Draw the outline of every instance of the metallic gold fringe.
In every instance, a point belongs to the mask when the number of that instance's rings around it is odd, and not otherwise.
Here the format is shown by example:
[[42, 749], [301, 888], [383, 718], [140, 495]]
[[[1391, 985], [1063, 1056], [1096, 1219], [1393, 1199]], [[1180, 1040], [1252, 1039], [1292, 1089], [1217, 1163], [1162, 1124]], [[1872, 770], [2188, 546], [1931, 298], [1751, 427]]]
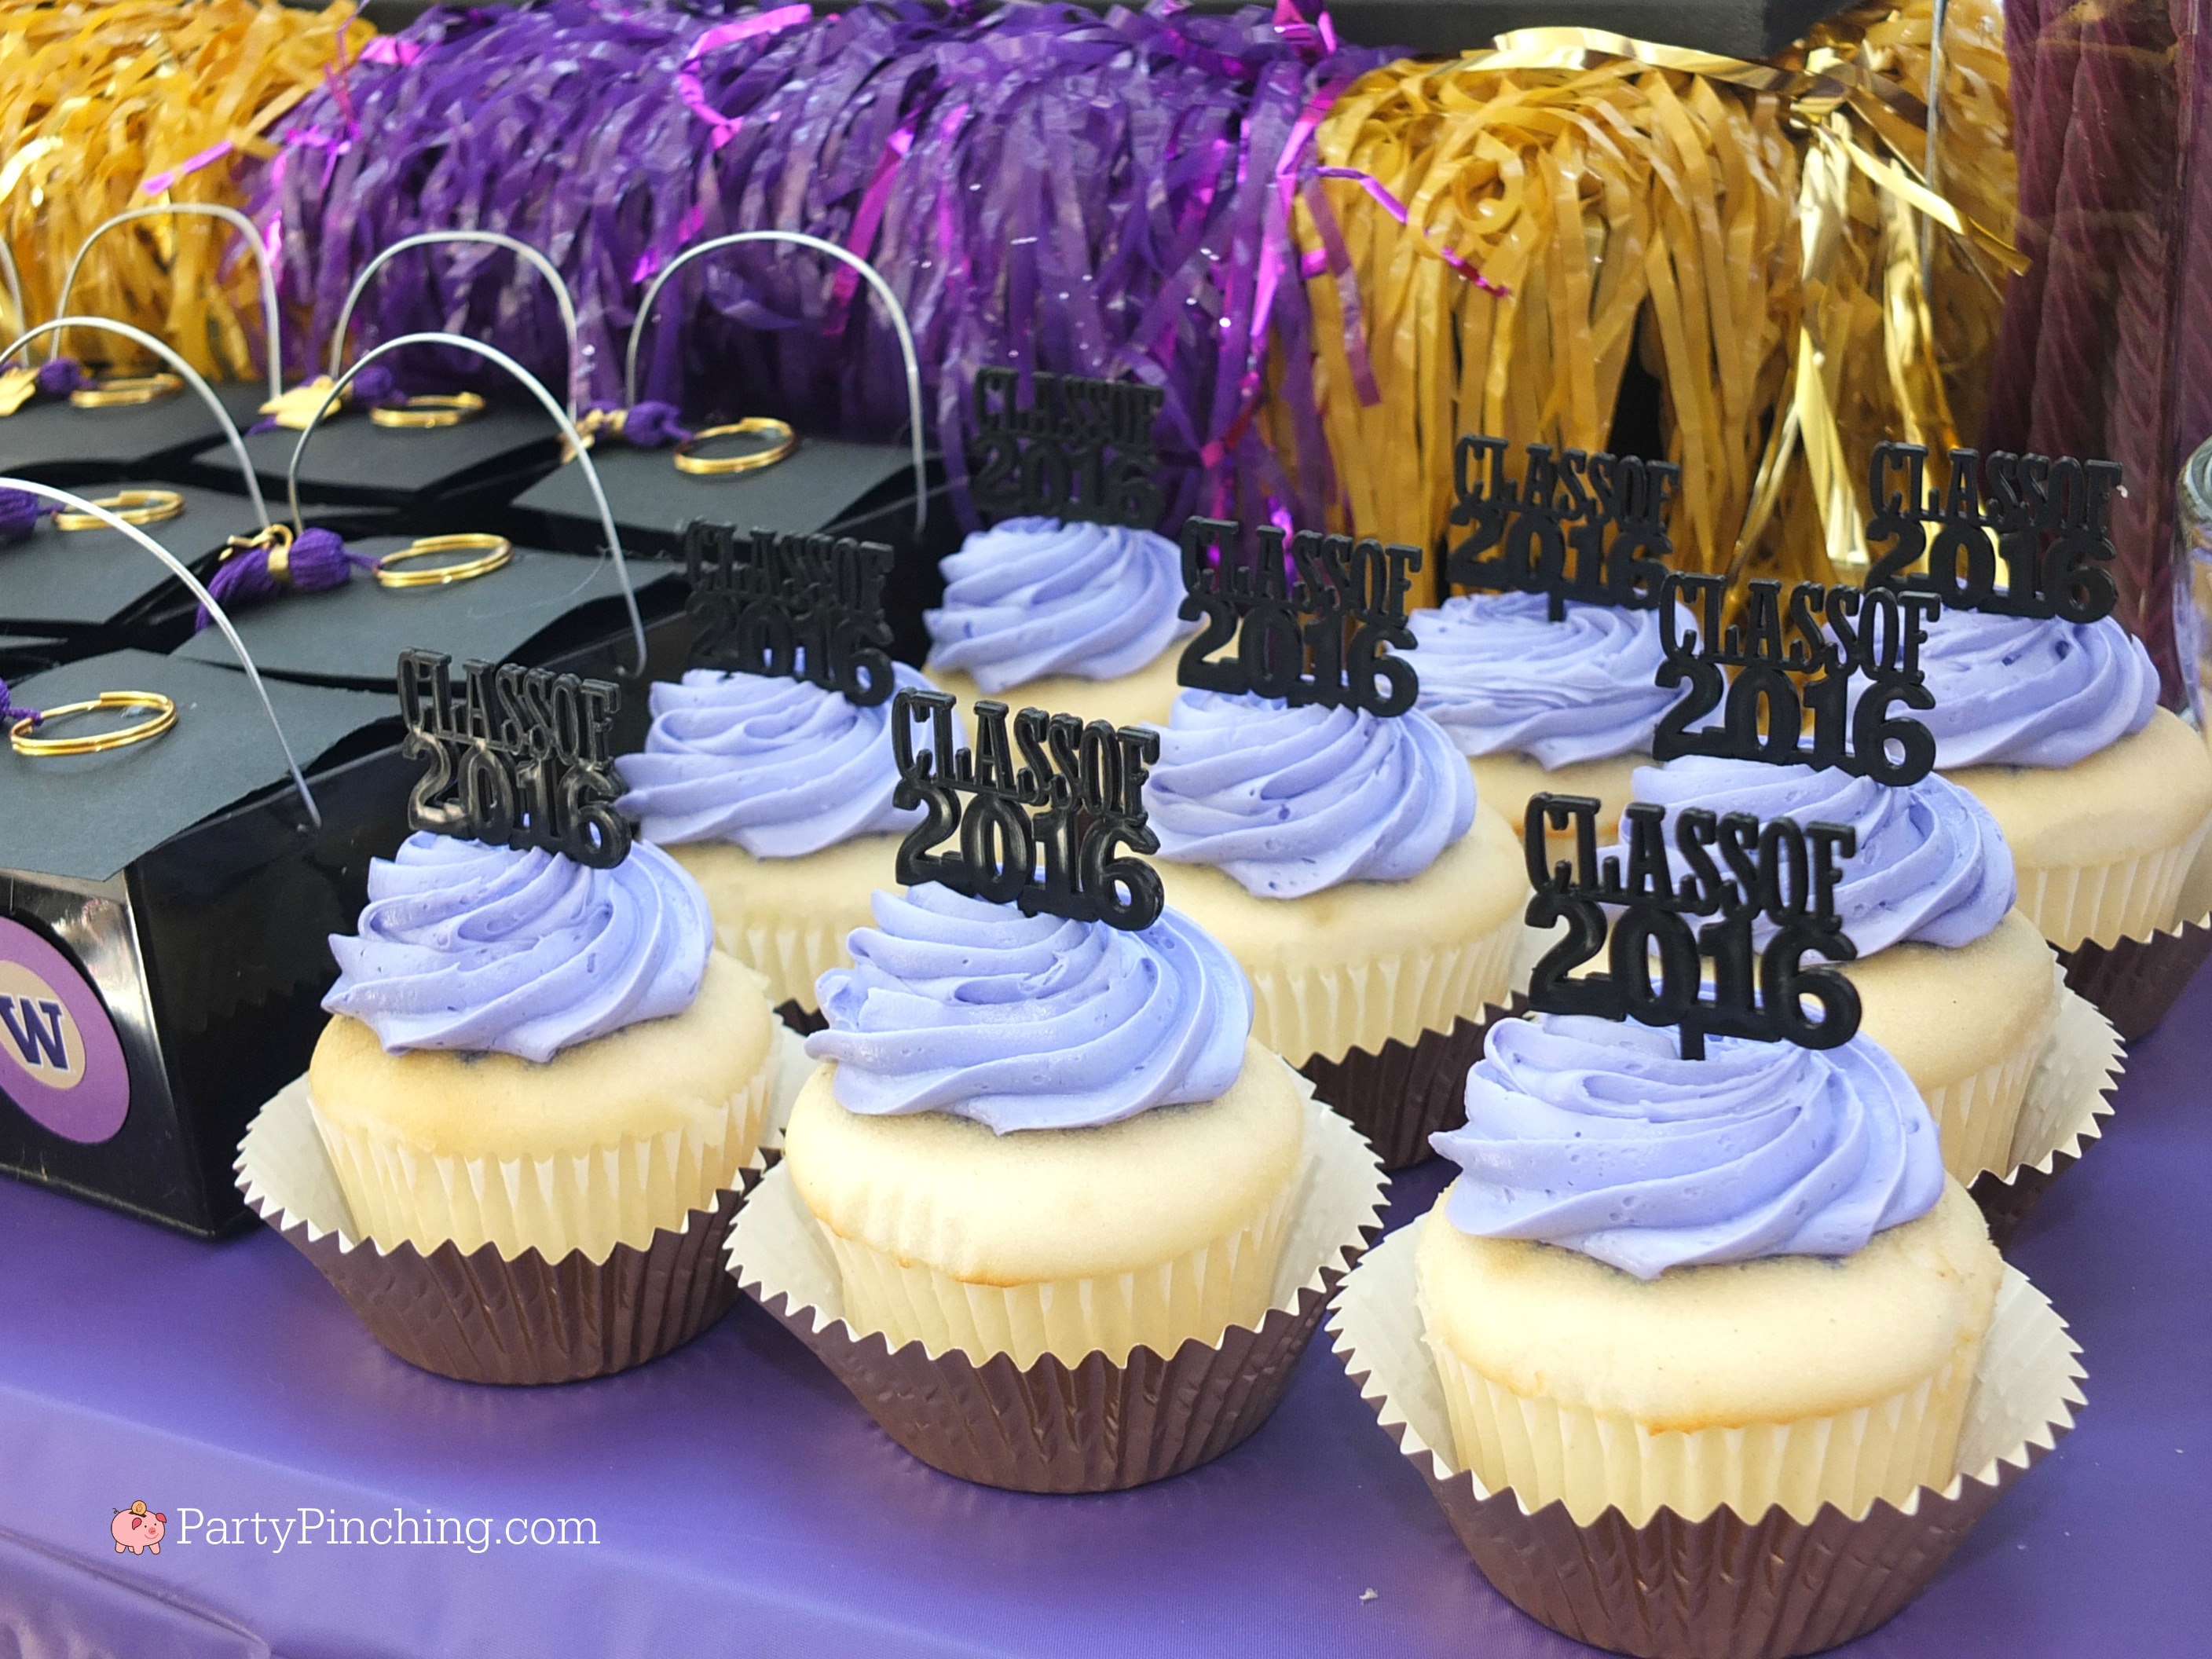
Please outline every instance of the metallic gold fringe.
[[[95, 226], [121, 210], [171, 201], [245, 205], [240, 176], [251, 159], [274, 155], [273, 128], [299, 100], [357, 56], [375, 32], [343, 3], [317, 13], [246, 0], [129, 0], [112, 5], [10, 6], [0, 9], [0, 230], [20, 267], [26, 309], [34, 319], [52, 317], [72, 256]], [[115, 317], [166, 338], [200, 371], [236, 379], [252, 375], [261, 325], [255, 268], [220, 221], [197, 216], [145, 219], [109, 232], [94, 248], [70, 297], [72, 311]], [[118, 347], [86, 339], [82, 349], [110, 357]]]
[[[1927, 90], [1935, 0], [1846, 14], [1785, 58], [1758, 65], [1581, 29], [1529, 29], [1454, 63], [1401, 61], [1364, 77], [1339, 100], [1316, 135], [1326, 225], [1302, 192], [1295, 223], [1315, 309], [1318, 386], [1341, 527], [1437, 548], [1443, 544], [1455, 438], [1473, 431], [1594, 450], [1607, 447], [1631, 349], [1662, 383], [1668, 454], [1685, 469], [1674, 538], [1683, 567], [1824, 577], [1860, 556], [1864, 460], [1880, 436], [1911, 434], [1940, 448], [1978, 422], [2009, 250], [2013, 193], [2001, 17], [1994, 0], [1949, 0], [1935, 154], [1943, 194], [1927, 189]], [[1932, 220], [1933, 304], [1921, 282], [1922, 222]], [[1406, 209], [1402, 226], [1365, 185], [1370, 179]]]

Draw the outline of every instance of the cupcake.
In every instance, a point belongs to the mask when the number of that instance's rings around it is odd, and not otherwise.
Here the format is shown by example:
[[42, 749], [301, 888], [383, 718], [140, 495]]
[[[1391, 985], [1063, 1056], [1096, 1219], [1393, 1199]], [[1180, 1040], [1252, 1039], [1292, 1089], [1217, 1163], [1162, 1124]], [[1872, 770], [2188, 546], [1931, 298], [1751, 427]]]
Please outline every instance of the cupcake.
[[1674, 1033], [1580, 1018], [1541, 1016], [1498, 1025], [1467, 1085], [1468, 1125], [1436, 1143], [1463, 1171], [1419, 1226], [1416, 1294], [1460, 1461], [1491, 1492], [1510, 1486], [1528, 1513], [1556, 1502], [1585, 1526], [1611, 1507], [1638, 1528], [1662, 1508], [1692, 1522], [1724, 1506], [1750, 1522], [1778, 1506], [1802, 1522], [1830, 1504], [1848, 1517], [1953, 1480], [1966, 1411], [2003, 1270], [1978, 1212], [1942, 1166], [1935, 1127], [1903, 1069], [1863, 1035], [1826, 1051], [1711, 1037], [1704, 1060], [1678, 1059]]
[[[816, 981], [825, 969], [846, 964], [845, 937], [869, 921], [868, 895], [889, 878], [900, 836], [921, 822], [922, 811], [893, 805], [898, 776], [888, 735], [891, 702], [865, 708], [805, 680], [695, 669], [650, 689], [652, 719], [644, 749], [616, 763], [628, 790], [618, 807], [640, 823], [642, 839], [665, 848], [704, 889], [720, 948], [765, 977], [770, 1003], [802, 1030], [818, 1026]], [[915, 669], [894, 664], [895, 689], [927, 687]]]
[[[1688, 808], [1849, 826], [1856, 832], [1856, 854], [1845, 861], [1832, 898], [1838, 920], [1859, 954], [1842, 969], [1857, 988], [1863, 1006], [1861, 1031], [1903, 1066], [1939, 1127], [1946, 1168], [1965, 1184], [1984, 1170], [2006, 1171], [2021, 1105], [2058, 1011], [2053, 956], [2033, 922], [2013, 906], [2015, 887], [2011, 854], [1993, 817], [1966, 790], [1935, 774], [1910, 787], [1889, 787], [1838, 771], [1697, 757], [1636, 772], [1633, 799], [1665, 809], [1667, 846], [1673, 848], [1676, 815]], [[1764, 913], [1754, 921], [1753, 944], [1762, 948], [1777, 929]], [[1688, 872], [1677, 858], [1672, 872], [1677, 884]]]
[[976, 1363], [1003, 1353], [1024, 1370], [1045, 1353], [1073, 1365], [1096, 1352], [1118, 1365], [1139, 1346], [1169, 1357], [1187, 1342], [1218, 1343], [1229, 1326], [1258, 1327], [1267, 1311], [1305, 1153], [1306, 1104], [1295, 1076], [1250, 1036], [1252, 996], [1233, 959], [1188, 920], [1170, 910], [1143, 932], [1032, 915], [927, 884], [874, 896], [876, 925], [853, 936], [853, 967], [824, 974], [821, 995], [828, 1027], [806, 1041], [820, 1066], [799, 1093], [786, 1135], [785, 1167], [836, 1259], [846, 1320], [860, 1335], [880, 1332], [891, 1352], [919, 1341], [932, 1356], [956, 1349]]
[[1063, 710], [1119, 726], [1164, 720], [1176, 694], [1177, 643], [1196, 629], [1178, 617], [1184, 594], [1177, 544], [1149, 530], [1042, 517], [1015, 517], [966, 538], [960, 550], [943, 560], [944, 604], [923, 617], [933, 643], [925, 668], [930, 680], [965, 703], [982, 696]]
[[1596, 798], [1601, 802], [1598, 834], [1611, 836], [1628, 800], [1633, 769], [1650, 763], [1654, 728], [1682, 690], [1656, 684], [1664, 659], [1658, 613], [1569, 601], [1562, 621], [1551, 622], [1547, 595], [1513, 592], [1462, 596], [1410, 614], [1408, 623], [1419, 643], [1420, 690], [1416, 705], [1440, 725], [1469, 763], [1480, 798], [1517, 824], [1530, 795], [1544, 791]]
[[536, 1249], [550, 1263], [576, 1251], [599, 1263], [620, 1244], [638, 1248], [715, 1203], [758, 1146], [768, 1112], [774, 1023], [757, 975], [715, 948], [707, 903], [695, 882], [662, 851], [640, 843], [611, 868], [586, 867], [556, 854], [510, 849], [416, 833], [391, 860], [373, 861], [357, 936], [331, 938], [341, 975], [323, 1004], [331, 1015], [307, 1075], [312, 1115], [356, 1224], [380, 1248], [454, 1246], [465, 1255], [489, 1243], [507, 1259]]
[[2001, 825], [2020, 879], [2019, 905], [2052, 944], [2067, 951], [2089, 941], [2109, 948], [2124, 937], [2142, 939], [2189, 920], [2179, 915], [2184, 883], [2212, 817], [2212, 754], [2178, 717], [2157, 705], [2158, 676], [2144, 647], [2111, 617], [2087, 624], [1948, 610], [1931, 624], [1918, 660], [1936, 706], [1915, 714], [1936, 736], [1937, 768], [1981, 800]]
[[1394, 1168], [1426, 1156], [1425, 1134], [1455, 1117], [1466, 1065], [1452, 1045], [1470, 1046], [1489, 1006], [1505, 1004], [1529, 887], [1517, 836], [1500, 816], [1479, 803], [1471, 774], [1440, 726], [1417, 708], [1396, 718], [1192, 690], [1178, 698], [1144, 794], [1168, 902], [1223, 943], [1252, 979], [1255, 1039], [1313, 1077], [1319, 1097], [1347, 1115]]

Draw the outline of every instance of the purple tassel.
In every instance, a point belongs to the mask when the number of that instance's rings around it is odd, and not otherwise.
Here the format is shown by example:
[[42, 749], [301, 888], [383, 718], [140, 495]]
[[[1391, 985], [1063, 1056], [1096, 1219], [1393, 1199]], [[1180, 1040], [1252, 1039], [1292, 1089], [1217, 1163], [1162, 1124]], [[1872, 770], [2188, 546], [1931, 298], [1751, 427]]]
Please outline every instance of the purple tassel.
[[405, 402], [406, 394], [399, 391], [392, 371], [383, 362], [368, 365], [349, 384], [348, 393], [352, 404], [362, 408], [387, 406]]
[[34, 728], [43, 721], [44, 716], [40, 711], [14, 703], [5, 679], [0, 679], [0, 729], [13, 726], [17, 720], [28, 719]]
[[38, 393], [51, 398], [65, 397], [89, 383], [89, 378], [77, 360], [64, 356], [54, 357], [40, 366], [36, 375]]
[[[271, 550], [267, 545], [250, 544], [226, 556], [207, 585], [209, 592], [227, 612], [291, 592], [307, 592], [326, 591], [344, 586], [355, 568], [373, 568], [374, 559], [351, 551], [335, 532], [313, 526], [292, 540], [286, 555], [282, 580], [271, 568]], [[195, 633], [212, 624], [212, 615], [204, 604], [198, 609]]]
[[33, 532], [47, 508], [40, 498], [27, 492], [11, 489], [0, 489], [0, 544], [10, 543], [25, 538]]
[[689, 441], [693, 434], [680, 424], [680, 411], [673, 404], [645, 399], [626, 410], [621, 431], [625, 442], [641, 448], [659, 448]]

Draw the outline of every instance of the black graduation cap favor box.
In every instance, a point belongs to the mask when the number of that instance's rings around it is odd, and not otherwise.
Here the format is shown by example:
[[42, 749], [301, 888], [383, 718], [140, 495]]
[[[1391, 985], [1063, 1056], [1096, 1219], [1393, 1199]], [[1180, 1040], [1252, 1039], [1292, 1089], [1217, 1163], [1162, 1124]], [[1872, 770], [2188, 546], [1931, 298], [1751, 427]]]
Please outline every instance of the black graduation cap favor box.
[[[641, 746], [649, 714], [642, 687], [648, 679], [678, 678], [698, 625], [684, 611], [687, 588], [678, 566], [632, 560], [629, 568], [647, 639], [645, 673], [638, 676], [639, 651], [614, 562], [521, 548], [485, 532], [441, 538], [370, 537], [348, 544], [354, 555], [385, 563], [381, 572], [358, 570], [340, 586], [322, 592], [293, 592], [231, 610], [232, 620], [258, 668], [269, 678], [390, 693], [394, 660], [406, 648], [434, 650], [459, 660], [503, 661], [577, 672], [640, 688], [623, 704], [615, 734], [618, 750]], [[178, 656], [231, 669], [235, 660], [222, 635], [210, 628], [178, 647]], [[460, 580], [395, 587], [386, 581], [483, 563], [492, 567]], [[403, 560], [392, 557], [427, 545], [427, 557]]]
[[[298, 485], [302, 501], [379, 507], [413, 515], [460, 501], [476, 507], [503, 502], [556, 461], [560, 435], [556, 423], [536, 407], [489, 402], [480, 413], [444, 427], [387, 427], [362, 410], [343, 410], [318, 427], [299, 462]], [[262, 488], [275, 503], [285, 499], [288, 475], [301, 433], [279, 427], [246, 435], [245, 447]], [[183, 476], [219, 489], [243, 489], [237, 455], [226, 442], [216, 441], [194, 453]]]
[[[1807, 33], [1814, 25], [1848, 9], [1838, 0], [1685, 0], [1662, 6], [1648, 0], [1332, 0], [1326, 9], [1338, 38], [1359, 45], [1398, 47], [1419, 56], [1455, 55], [1486, 47], [1500, 34], [1535, 27], [1588, 28], [1742, 59], [1770, 58]], [[1194, 10], [1221, 13], [1236, 10], [1237, 0], [1197, 0]]]
[[[20, 476], [53, 484], [106, 483], [149, 476], [170, 477], [208, 445], [223, 445], [222, 428], [213, 412], [188, 388], [144, 404], [88, 409], [73, 405], [67, 397], [34, 400], [0, 420], [0, 475]], [[269, 396], [265, 384], [216, 383], [211, 388], [231, 422], [241, 430], [260, 419], [258, 410]]]
[[[356, 926], [372, 855], [389, 855], [404, 834], [404, 800], [415, 768], [399, 758], [398, 708], [388, 685], [378, 694], [265, 681], [273, 709], [321, 814], [317, 826], [299, 797], [275, 731], [244, 672], [178, 657], [124, 650], [68, 664], [9, 687], [15, 707], [50, 712], [31, 738], [49, 742], [160, 723], [147, 703], [173, 704], [173, 725], [146, 739], [95, 753], [19, 753], [12, 728], [0, 745], [0, 1170], [202, 1236], [217, 1236], [251, 1219], [233, 1182], [232, 1159], [252, 1111], [306, 1066], [324, 1020], [319, 1002], [337, 974], [326, 937]], [[51, 712], [119, 691], [140, 695], [140, 706], [55, 719]]]
[[[921, 374], [902, 311], [881, 274], [857, 255], [793, 231], [750, 231], [706, 240], [686, 248], [651, 281], [632, 323], [624, 363], [624, 409], [612, 422], [599, 417], [591, 454], [611, 512], [629, 548], [647, 555], [676, 556], [687, 524], [703, 523], [786, 536], [830, 535], [888, 545], [895, 556], [884, 595], [901, 655], [918, 661], [928, 647], [920, 614], [942, 595], [936, 561], [958, 545], [961, 532], [947, 507], [942, 461], [926, 449]], [[896, 442], [855, 442], [803, 434], [780, 418], [723, 407], [732, 392], [711, 381], [687, 388], [681, 412], [663, 403], [641, 403], [640, 356], [648, 339], [663, 359], [678, 358], [672, 307], [656, 304], [681, 271], [748, 245], [753, 253], [811, 264], [836, 261], [865, 285], [860, 297], [891, 320], [904, 346], [908, 408], [906, 434]], [[570, 459], [520, 494], [513, 505], [516, 533], [564, 550], [594, 551], [603, 541], [596, 502], [580, 466]], [[665, 309], [672, 319], [659, 335], [653, 326]], [[650, 413], [653, 432], [641, 431]]]
[[[65, 509], [43, 514], [30, 534], [0, 544], [0, 631], [78, 641], [97, 649], [133, 647], [164, 650], [181, 641], [190, 631], [196, 605], [173, 575], [123, 533]], [[230, 538], [258, 532], [260, 521], [246, 498], [188, 486], [137, 482], [94, 490], [93, 498], [112, 508], [204, 579]]]

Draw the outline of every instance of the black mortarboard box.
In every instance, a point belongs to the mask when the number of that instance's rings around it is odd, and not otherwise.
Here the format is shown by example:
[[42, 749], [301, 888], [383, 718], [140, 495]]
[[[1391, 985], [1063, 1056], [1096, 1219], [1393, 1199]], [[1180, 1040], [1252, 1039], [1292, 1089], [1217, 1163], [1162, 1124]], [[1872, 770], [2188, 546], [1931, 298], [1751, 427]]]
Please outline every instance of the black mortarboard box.
[[[557, 424], [541, 408], [494, 404], [475, 417], [439, 428], [380, 427], [359, 409], [337, 412], [316, 428], [300, 463], [299, 489], [301, 501], [382, 508], [398, 513], [410, 527], [423, 526], [431, 514], [452, 508], [476, 509], [503, 503], [556, 461], [560, 436]], [[244, 444], [262, 487], [274, 504], [285, 498], [287, 473], [301, 434], [289, 427], [246, 434]], [[237, 458], [228, 444], [218, 441], [196, 453], [185, 476], [218, 489], [243, 489]]]
[[31, 757], [0, 744], [0, 1169], [202, 1236], [216, 1236], [250, 1219], [233, 1181], [233, 1161], [246, 1124], [262, 1103], [305, 1068], [325, 1019], [319, 1003], [337, 975], [326, 937], [356, 927], [372, 855], [390, 855], [404, 835], [404, 804], [415, 767], [400, 760], [395, 696], [266, 682], [275, 711], [322, 812], [319, 829], [307, 816], [249, 678], [234, 667], [127, 650], [76, 661], [11, 687], [17, 705], [46, 709], [124, 690], [165, 694], [178, 705], [177, 725], [161, 736], [106, 753]]
[[[729, 526], [741, 534], [757, 530], [787, 535], [825, 534], [884, 544], [894, 549], [894, 564], [884, 593], [899, 657], [918, 662], [928, 647], [921, 613], [942, 597], [937, 561], [958, 544], [960, 534], [945, 500], [940, 467], [933, 458], [925, 458], [925, 521], [917, 527], [914, 459], [911, 447], [801, 437], [786, 458], [757, 471], [702, 477], [677, 471], [670, 450], [599, 441], [590, 453], [611, 512], [628, 550], [649, 556], [672, 557], [680, 554], [683, 526], [694, 521]], [[582, 467], [570, 462], [531, 485], [514, 501], [509, 519], [518, 532], [547, 546], [581, 552], [596, 550], [605, 538]]]
[[[103, 526], [80, 530], [63, 530], [48, 514], [28, 537], [0, 545], [0, 631], [50, 637], [99, 650], [130, 647], [165, 651], [189, 632], [196, 604], [173, 574], [125, 535]], [[148, 536], [204, 578], [228, 538], [258, 531], [259, 522], [246, 498], [179, 486], [156, 486], [142, 481], [125, 485], [126, 492], [166, 489], [183, 499], [182, 513], [137, 526]]]
[[[483, 575], [443, 586], [396, 589], [381, 586], [368, 574], [357, 574], [341, 588], [289, 596], [233, 611], [233, 621], [259, 671], [269, 678], [392, 694], [392, 666], [403, 649], [421, 648], [465, 660], [512, 661], [635, 685], [617, 714], [617, 750], [640, 747], [649, 716], [644, 689], [647, 678], [678, 677], [697, 626], [683, 611], [686, 592], [678, 568], [662, 562], [632, 561], [629, 568], [647, 638], [647, 673], [632, 680], [639, 659], [613, 562], [517, 547], [506, 564]], [[193, 636], [178, 649], [185, 659], [226, 665], [234, 660], [226, 641], [212, 629]], [[374, 558], [408, 546], [406, 538], [374, 537], [349, 544], [355, 552]]]
[[[1455, 55], [1487, 47], [1498, 34], [1529, 28], [1552, 27], [1587, 28], [1743, 59], [1761, 59], [1779, 52], [1824, 20], [1848, 9], [1838, 0], [1686, 0], [1686, 3], [1656, 4], [1650, 0], [1334, 0], [1326, 9], [1338, 37], [1359, 45], [1397, 47], [1418, 55]], [[1198, 0], [1200, 11], [1225, 12], [1236, 9], [1237, 0]]]
[[[210, 445], [224, 446], [222, 429], [204, 401], [188, 387], [148, 404], [93, 409], [76, 408], [66, 397], [38, 398], [0, 420], [0, 476], [18, 476], [52, 484], [103, 483], [150, 476], [172, 478], [191, 455]], [[241, 429], [255, 422], [269, 392], [265, 382], [220, 383], [210, 388], [234, 424]]]

